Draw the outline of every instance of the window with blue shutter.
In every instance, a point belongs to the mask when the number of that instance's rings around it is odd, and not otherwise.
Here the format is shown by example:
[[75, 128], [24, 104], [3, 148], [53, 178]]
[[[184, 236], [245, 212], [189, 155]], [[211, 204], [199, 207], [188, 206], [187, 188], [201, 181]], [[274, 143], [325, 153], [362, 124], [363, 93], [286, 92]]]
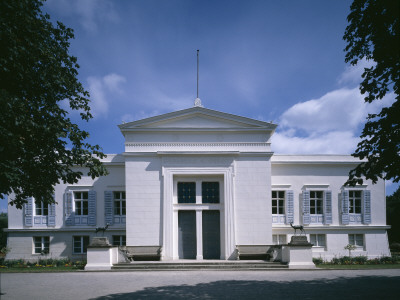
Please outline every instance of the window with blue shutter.
[[287, 209], [285, 205], [286, 201], [286, 195], [287, 195], [286, 191], [281, 190], [283, 191], [272, 191], [272, 220], [273, 223], [278, 223], [284, 224], [286, 221], [286, 217], [285, 213]]
[[112, 225], [113, 223], [113, 200], [113, 192], [111, 191], [106, 191], [104, 192], [105, 210], [105, 220], [106, 224]]
[[371, 224], [371, 194], [370, 190], [365, 190], [363, 194], [363, 223], [366, 224]]
[[65, 207], [65, 224], [69, 226], [74, 225], [74, 221], [73, 202], [73, 196], [71, 191], [65, 193], [64, 197], [65, 203], [64, 201]]
[[27, 203], [24, 204], [24, 225], [28, 227], [32, 227], [33, 225], [33, 199], [32, 197], [28, 197], [27, 199]]
[[116, 224], [125, 224], [126, 222], [126, 192], [124, 191], [114, 191], [113, 194], [113, 204], [114, 208], [113, 223]]
[[[55, 203], [53, 203], [49, 205], [48, 208], [49, 213], [48, 214], [48, 226], [55, 226], [56, 210], [56, 208]], [[53, 199], [55, 202], [55, 196], [53, 193]]]
[[293, 190], [287, 190], [286, 193], [286, 224], [293, 223], [294, 221], [294, 194]]
[[341, 223], [344, 225], [348, 225], [349, 223], [349, 191], [347, 190], [342, 190], [341, 209]]
[[88, 192], [88, 225], [96, 226], [96, 192], [92, 190]]
[[303, 224], [310, 224], [311, 220], [310, 215], [310, 192], [308, 191], [303, 191], [302, 196], [303, 199], [302, 200], [303, 218]]
[[324, 194], [324, 224], [332, 224], [332, 193], [330, 190], [326, 190]]

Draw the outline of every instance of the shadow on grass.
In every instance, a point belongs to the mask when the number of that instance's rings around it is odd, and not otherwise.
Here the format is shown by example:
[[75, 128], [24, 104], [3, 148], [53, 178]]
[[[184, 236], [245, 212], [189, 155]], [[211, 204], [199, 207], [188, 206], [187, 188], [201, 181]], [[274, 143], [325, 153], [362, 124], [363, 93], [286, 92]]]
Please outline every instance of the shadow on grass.
[[333, 280], [321, 279], [321, 280], [281, 282], [267, 281], [242, 281], [238, 280], [218, 281], [193, 285], [177, 285], [153, 287], [146, 288], [140, 291], [128, 293], [112, 294], [92, 299], [204, 299], [299, 299], [297, 300], [307, 299], [400, 299], [400, 276], [394, 277], [362, 276], [363, 277], [349, 278], [341, 277]]

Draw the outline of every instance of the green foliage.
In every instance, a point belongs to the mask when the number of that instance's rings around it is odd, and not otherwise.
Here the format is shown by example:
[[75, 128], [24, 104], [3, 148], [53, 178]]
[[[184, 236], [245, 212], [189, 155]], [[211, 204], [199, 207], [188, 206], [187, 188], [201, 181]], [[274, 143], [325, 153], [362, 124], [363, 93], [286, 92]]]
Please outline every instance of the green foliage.
[[[399, 219], [400, 211], [400, 187], [391, 195], [386, 197], [386, 208], [387, 224], [392, 226], [388, 231], [388, 235], [389, 241], [391, 248], [397, 248], [392, 246], [392, 244], [396, 243], [400, 245], [400, 217]], [[399, 246], [397, 251], [400, 252], [400, 246]]]
[[47, 259], [38, 258], [38, 261], [27, 261], [22, 259], [14, 260], [5, 260], [4, 258], [0, 258], [0, 268], [30, 268], [34, 269], [41, 268], [52, 268], [59, 267], [79, 269], [84, 269], [86, 262], [85, 260], [79, 261], [72, 261], [68, 258], [56, 259], [51, 258]]
[[351, 251], [351, 250], [355, 250], [356, 248], [356, 246], [351, 244], [349, 244], [345, 246], [344, 249]]
[[317, 265], [369, 265], [392, 264], [396, 264], [400, 263], [400, 257], [396, 256], [389, 257], [387, 256], [383, 256], [379, 258], [372, 259], [368, 259], [368, 257], [366, 256], [356, 256], [352, 257], [348, 256], [344, 256], [342, 257], [335, 257], [330, 261], [326, 261], [321, 258], [313, 258], [313, 262]]
[[3, 253], [2, 249], [3, 251], [7, 245], [7, 234], [8, 233], [4, 232], [4, 228], [8, 228], [8, 219], [7, 214], [3, 213], [1, 213], [0, 216], [0, 250], [1, 248], [0, 253]]
[[369, 68], [365, 68], [362, 75], [363, 79], [360, 88], [361, 94], [366, 94], [365, 101], [369, 103], [381, 99], [388, 93], [394, 91], [395, 101], [390, 107], [384, 107], [379, 114], [369, 114], [361, 136], [362, 139], [356, 150], [352, 155], [361, 159], [368, 159], [350, 172], [349, 179], [346, 184], [353, 185], [363, 183], [362, 176], [376, 183], [379, 178], [400, 182], [400, 98], [399, 94], [400, 88], [400, 0], [354, 0], [351, 6], [351, 12], [347, 19], [349, 23], [347, 27], [343, 38], [347, 43], [345, 61], [355, 65], [362, 59], [373, 60], [376, 64]]
[[69, 55], [68, 50], [70, 44], [69, 40], [74, 38], [73, 30], [58, 21], [54, 26], [49, 15], [41, 12], [42, 0], [0, 1], [0, 110], [2, 114], [0, 121], [0, 195], [15, 192], [15, 198], [9, 203], [21, 209], [26, 198], [32, 196], [47, 203], [53, 203], [53, 186], [61, 181], [65, 183], [75, 183], [83, 176], [82, 172], [71, 169], [74, 165], [88, 167], [88, 175], [94, 178], [108, 173], [98, 158], [105, 157], [98, 145], [93, 146], [85, 141], [90, 133], [82, 130], [68, 118], [68, 112], [61, 105], [62, 101], [68, 103], [71, 110], [78, 110], [82, 119], [86, 121], [92, 118], [89, 105], [89, 95], [77, 78], [78, 70], [77, 58]]
[[324, 260], [321, 258], [313, 258], [312, 260], [315, 265], [319, 265], [324, 263]]

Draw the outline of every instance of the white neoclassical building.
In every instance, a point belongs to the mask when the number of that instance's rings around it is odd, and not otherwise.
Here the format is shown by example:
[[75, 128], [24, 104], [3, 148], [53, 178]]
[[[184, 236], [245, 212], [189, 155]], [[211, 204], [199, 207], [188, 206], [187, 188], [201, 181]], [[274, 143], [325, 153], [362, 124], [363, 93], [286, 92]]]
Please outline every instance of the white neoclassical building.
[[309, 241], [313, 244], [313, 256], [327, 259], [348, 254], [344, 247], [350, 243], [356, 246], [355, 255], [366, 255], [371, 258], [389, 254], [385, 209], [385, 183], [381, 181], [374, 185], [369, 180], [357, 187], [343, 187], [349, 171], [360, 162], [349, 155], [275, 155], [271, 150], [270, 141], [276, 127], [273, 123], [264, 122], [195, 106], [191, 108], [119, 125], [125, 140], [125, 153], [109, 156], [103, 161], [111, 174], [93, 180], [87, 176], [74, 185], [60, 184], [55, 187], [55, 205], [45, 206], [31, 198], [22, 211], [9, 206], [8, 246], [12, 249], [6, 259], [34, 259], [39, 256], [85, 258], [87, 246], [97, 227], [109, 226], [104, 234], [115, 245], [126, 245], [150, 251], [156, 250], [162, 260], [190, 259], [236, 259], [238, 246], [262, 246], [288, 243], [294, 231], [289, 224], [303, 225]]

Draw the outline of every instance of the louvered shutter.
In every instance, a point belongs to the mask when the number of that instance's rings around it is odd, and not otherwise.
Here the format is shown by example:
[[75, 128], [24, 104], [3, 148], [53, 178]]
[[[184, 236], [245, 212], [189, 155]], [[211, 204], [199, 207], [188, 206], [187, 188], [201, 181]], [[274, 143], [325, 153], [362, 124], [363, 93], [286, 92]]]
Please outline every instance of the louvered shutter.
[[31, 197], [29, 197], [26, 199], [27, 201], [28, 202], [24, 204], [24, 225], [28, 227], [32, 227], [33, 225], [33, 208], [32, 206], [33, 202], [33, 198]]
[[348, 225], [349, 223], [349, 191], [347, 190], [342, 190], [341, 209], [341, 223], [344, 225]]
[[287, 190], [286, 193], [286, 224], [293, 223], [294, 221], [294, 194], [293, 190]]
[[363, 194], [363, 224], [371, 224], [371, 194], [370, 190], [365, 190]]
[[68, 192], [66, 192], [64, 196], [65, 206], [65, 224], [69, 226], [74, 225], [74, 218], [73, 205], [72, 200], [73, 202], [72, 192], [70, 191]]
[[324, 224], [332, 224], [332, 191], [328, 190], [324, 192]]
[[311, 220], [310, 219], [310, 192], [308, 191], [303, 191], [302, 195], [303, 201], [303, 224], [310, 224]]
[[92, 190], [88, 192], [88, 225], [96, 226], [96, 192]]
[[105, 220], [106, 224], [112, 225], [113, 223], [113, 192], [111, 191], [106, 191], [104, 192], [105, 208]]
[[[53, 204], [49, 204], [48, 209], [49, 213], [48, 214], [48, 226], [55, 226], [55, 218], [56, 214], [55, 209], [55, 203], [51, 203]], [[53, 199], [55, 202], [55, 196], [53, 193]]]

